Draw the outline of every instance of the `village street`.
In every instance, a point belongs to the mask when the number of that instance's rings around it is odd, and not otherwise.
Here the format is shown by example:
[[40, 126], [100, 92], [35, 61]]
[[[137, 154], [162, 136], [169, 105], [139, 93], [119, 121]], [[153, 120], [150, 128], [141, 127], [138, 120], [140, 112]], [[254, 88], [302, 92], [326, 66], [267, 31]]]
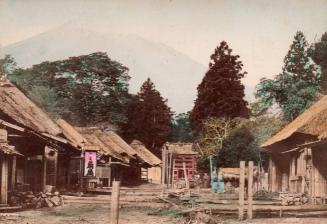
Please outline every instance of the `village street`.
[[[61, 207], [49, 208], [45, 208], [37, 210], [28, 210], [20, 212], [10, 213], [0, 213], [0, 224], [39, 224], [43, 223], [52, 224], [100, 224], [109, 223], [109, 207], [104, 205], [65, 205]], [[176, 224], [191, 223], [184, 218], [180, 217], [175, 218], [164, 216], [153, 216], [146, 214], [155, 209], [151, 208], [125, 208], [120, 210], [120, 224], [143, 224], [147, 223], [160, 224]], [[272, 218], [266, 219], [260, 218], [249, 221], [238, 222], [234, 217], [233, 219], [229, 218], [223, 220], [218, 217], [217, 219], [217, 223], [226, 224], [251, 223], [256, 224], [323, 224], [327, 223], [327, 218]]]

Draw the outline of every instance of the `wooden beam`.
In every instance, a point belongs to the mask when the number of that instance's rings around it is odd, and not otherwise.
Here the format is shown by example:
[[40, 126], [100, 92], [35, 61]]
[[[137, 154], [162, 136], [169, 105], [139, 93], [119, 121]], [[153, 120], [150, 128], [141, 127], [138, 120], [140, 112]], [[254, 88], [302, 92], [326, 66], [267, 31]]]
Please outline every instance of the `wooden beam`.
[[51, 135], [46, 133], [42, 133], [42, 135], [49, 138], [57, 141], [60, 142], [67, 144], [68, 142], [66, 139], [59, 137]]
[[0, 125], [1, 125], [14, 129], [18, 131], [25, 132], [25, 129], [19, 126], [12, 124], [1, 119], [0, 120]]
[[8, 156], [4, 155], [3, 157], [2, 155], [1, 166], [1, 188], [0, 203], [3, 204], [7, 204], [8, 202]]
[[319, 141], [315, 141], [303, 144], [299, 146], [289, 150], [281, 152], [281, 154], [285, 154], [287, 153], [294, 152], [307, 147], [311, 147], [319, 145], [326, 143], [326, 141], [318, 140]]

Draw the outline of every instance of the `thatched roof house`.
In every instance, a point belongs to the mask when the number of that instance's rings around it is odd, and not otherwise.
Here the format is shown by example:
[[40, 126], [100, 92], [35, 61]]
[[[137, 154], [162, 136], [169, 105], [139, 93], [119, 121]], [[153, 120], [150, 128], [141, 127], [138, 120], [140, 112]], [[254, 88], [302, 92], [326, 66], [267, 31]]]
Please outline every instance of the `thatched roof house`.
[[324, 96], [303, 113], [272, 137], [262, 144], [262, 148], [270, 155], [269, 174], [269, 186], [271, 191], [290, 191], [294, 193], [306, 193], [315, 200], [318, 198], [327, 197], [327, 169], [325, 165], [327, 162], [327, 154], [326, 150], [327, 144], [327, 96]]
[[108, 155], [117, 159], [124, 162], [129, 163], [130, 159], [135, 159], [136, 153], [134, 149], [130, 146], [118, 135], [112, 131], [105, 132], [101, 130], [97, 127], [75, 127], [71, 125], [63, 119], [58, 119], [57, 124], [62, 128], [64, 136], [74, 143], [78, 147], [82, 149], [87, 149], [91, 147], [94, 148], [98, 148], [104, 155]]
[[161, 164], [161, 160], [158, 158], [151, 152], [147, 149], [143, 143], [137, 140], [135, 140], [130, 144], [132, 148], [136, 151], [138, 156], [146, 163], [150, 166], [158, 166]]
[[43, 111], [19, 90], [18, 88], [8, 81], [0, 83], [0, 117], [4, 120], [35, 131], [41, 133], [46, 133], [55, 136], [61, 134], [61, 130], [56, 123], [52, 121], [48, 115]]
[[311, 139], [312, 141], [319, 140], [323, 140], [327, 138], [327, 96], [325, 96], [314, 104], [308, 109], [285, 127], [280, 131], [265, 142], [260, 146], [269, 151], [273, 149], [276, 145], [279, 148], [290, 149], [288, 148], [293, 147], [296, 145], [286, 143], [286, 141], [291, 140], [296, 140], [296, 136], [302, 138], [297, 140], [299, 144], [305, 143], [300, 140], [304, 138], [303, 137]]

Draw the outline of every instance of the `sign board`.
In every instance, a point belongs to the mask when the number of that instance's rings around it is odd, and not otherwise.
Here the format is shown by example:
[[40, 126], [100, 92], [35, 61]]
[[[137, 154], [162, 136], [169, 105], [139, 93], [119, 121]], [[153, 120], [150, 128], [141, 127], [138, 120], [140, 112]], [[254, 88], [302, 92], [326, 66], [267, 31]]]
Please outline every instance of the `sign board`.
[[95, 177], [96, 167], [97, 158], [96, 153], [95, 151], [85, 151], [84, 156], [84, 176], [89, 177]]

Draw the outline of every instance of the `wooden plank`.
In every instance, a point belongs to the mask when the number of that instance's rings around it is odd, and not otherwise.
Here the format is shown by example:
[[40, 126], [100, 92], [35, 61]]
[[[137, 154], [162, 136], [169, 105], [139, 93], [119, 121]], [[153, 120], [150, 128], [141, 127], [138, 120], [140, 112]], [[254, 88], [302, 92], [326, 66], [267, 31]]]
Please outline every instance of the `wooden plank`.
[[14, 191], [15, 190], [16, 180], [16, 175], [17, 161], [16, 156], [12, 156], [12, 164], [11, 179], [11, 187], [12, 189], [10, 190]]
[[238, 208], [239, 214], [239, 220], [243, 220], [244, 218], [244, 194], [245, 176], [245, 161], [240, 161], [240, 168], [239, 191], [239, 210]]
[[1, 159], [2, 164], [1, 169], [1, 195], [0, 202], [2, 204], [7, 204], [8, 202], [8, 156], [2, 156], [2, 161]]
[[183, 165], [184, 177], [186, 184], [186, 188], [189, 189], [190, 189], [189, 181], [188, 180], [188, 176], [185, 165], [185, 162], [183, 162]]
[[120, 188], [120, 183], [119, 181], [115, 181], [113, 182], [112, 193], [111, 201], [110, 218], [110, 224], [118, 224], [119, 218], [119, 206]]
[[248, 209], [247, 211], [248, 219], [252, 219], [253, 217], [253, 161], [249, 161], [248, 166]]

